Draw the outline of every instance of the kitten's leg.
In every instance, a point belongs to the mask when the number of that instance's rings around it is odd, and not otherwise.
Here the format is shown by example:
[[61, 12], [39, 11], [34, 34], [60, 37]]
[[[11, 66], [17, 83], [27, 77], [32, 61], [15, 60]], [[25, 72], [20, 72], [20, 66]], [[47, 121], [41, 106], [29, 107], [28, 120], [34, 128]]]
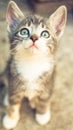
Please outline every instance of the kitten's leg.
[[44, 99], [40, 99], [37, 101], [36, 108], [36, 120], [40, 125], [44, 125], [48, 123], [49, 122], [51, 117], [50, 108], [50, 103], [47, 98], [45, 101]]
[[[17, 124], [20, 117], [19, 112], [20, 105], [18, 104], [14, 105], [9, 107], [11, 108], [9, 108], [10, 110], [8, 113], [8, 115], [7, 113], [3, 119], [3, 126], [7, 129], [11, 129], [15, 127], [16, 127]], [[11, 113], [11, 111], [12, 111], [12, 112]]]
[[12, 128], [16, 127], [17, 124], [20, 117], [20, 111], [19, 113], [20, 109], [20, 106], [22, 98], [20, 98], [18, 94], [16, 97], [16, 94], [15, 96], [11, 97], [13, 96], [10, 97], [9, 102], [8, 113], [4, 116], [3, 121], [3, 126], [8, 129], [12, 129]]

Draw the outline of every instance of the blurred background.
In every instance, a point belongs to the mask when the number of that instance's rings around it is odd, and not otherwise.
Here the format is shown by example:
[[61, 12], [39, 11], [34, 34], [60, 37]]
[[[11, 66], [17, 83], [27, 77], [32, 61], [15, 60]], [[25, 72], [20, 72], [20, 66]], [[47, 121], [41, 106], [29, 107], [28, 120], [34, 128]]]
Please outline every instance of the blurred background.
[[[23, 8], [26, 9], [28, 11], [29, 10], [39, 14], [45, 15], [47, 13], [51, 13], [61, 5], [66, 5], [66, 6], [68, 10], [68, 12], [69, 12], [73, 13], [73, 0], [14, 0], [17, 4], [21, 6], [22, 10]], [[5, 8], [5, 10], [8, 3], [10, 0], [0, 0], [0, 12], [1, 10], [1, 9]]]
[[[66, 6], [68, 10], [68, 14], [66, 27], [62, 40], [60, 41], [60, 45], [57, 52], [56, 57], [57, 57], [57, 61], [56, 74], [54, 92], [52, 97], [52, 101], [51, 116], [52, 114], [51, 121], [45, 126], [39, 126], [34, 119], [34, 113], [29, 106], [26, 100], [25, 103], [23, 103], [21, 110], [21, 118], [17, 126], [14, 130], [45, 130], [73, 130], [73, 0], [14, 0], [18, 5], [23, 12], [26, 13], [33, 12], [44, 16], [47, 14], [51, 15], [60, 5], [66, 5]], [[9, 49], [9, 45], [7, 33], [6, 13], [6, 11], [9, 0], [0, 0], [0, 130], [4, 130], [3, 126], [2, 125], [2, 118], [4, 114], [6, 111], [6, 107], [4, 107], [3, 103], [3, 99], [7, 89], [6, 89], [8, 85], [7, 81], [6, 68], [7, 64], [10, 54]]]

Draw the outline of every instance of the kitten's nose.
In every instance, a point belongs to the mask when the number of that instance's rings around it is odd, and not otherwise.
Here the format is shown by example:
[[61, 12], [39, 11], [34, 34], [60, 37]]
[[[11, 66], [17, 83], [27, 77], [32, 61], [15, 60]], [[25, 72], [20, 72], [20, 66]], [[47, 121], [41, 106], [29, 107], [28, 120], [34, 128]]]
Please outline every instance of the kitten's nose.
[[38, 36], [35, 34], [33, 34], [30, 38], [34, 43], [37, 39], [38, 41]]

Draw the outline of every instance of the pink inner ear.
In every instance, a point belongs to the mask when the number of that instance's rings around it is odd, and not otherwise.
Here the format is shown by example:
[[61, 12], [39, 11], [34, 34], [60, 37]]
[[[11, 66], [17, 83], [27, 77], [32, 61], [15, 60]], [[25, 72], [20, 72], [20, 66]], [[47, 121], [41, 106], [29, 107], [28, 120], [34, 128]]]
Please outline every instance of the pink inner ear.
[[56, 26], [56, 33], [58, 36], [61, 32], [65, 22], [65, 15], [63, 14], [57, 22], [58, 22]]
[[8, 17], [8, 21], [9, 25], [12, 25], [13, 23], [14, 18], [15, 20], [15, 15], [12, 10], [9, 10]]
[[8, 16], [8, 22], [10, 26], [12, 23], [11, 17], [9, 13]]

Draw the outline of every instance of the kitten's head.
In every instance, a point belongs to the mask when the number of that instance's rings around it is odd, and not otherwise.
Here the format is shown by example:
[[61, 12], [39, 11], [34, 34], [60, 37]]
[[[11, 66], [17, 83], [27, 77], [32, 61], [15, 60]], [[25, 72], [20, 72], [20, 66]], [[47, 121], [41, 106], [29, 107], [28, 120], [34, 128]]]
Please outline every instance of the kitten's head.
[[23, 52], [23, 50], [29, 53], [29, 52], [38, 53], [45, 53], [45, 54], [49, 52], [52, 53], [54, 53], [56, 49], [58, 38], [59, 40], [62, 35], [63, 34], [66, 22], [67, 12], [66, 7], [64, 6], [59, 7], [50, 17], [46, 18], [41, 17], [36, 15], [26, 16], [24, 16], [24, 15], [20, 9], [18, 7], [15, 2], [11, 1], [8, 6], [7, 17], [8, 27], [8, 31], [11, 44], [11, 47], [17, 49], [17, 51], [22, 50]]

